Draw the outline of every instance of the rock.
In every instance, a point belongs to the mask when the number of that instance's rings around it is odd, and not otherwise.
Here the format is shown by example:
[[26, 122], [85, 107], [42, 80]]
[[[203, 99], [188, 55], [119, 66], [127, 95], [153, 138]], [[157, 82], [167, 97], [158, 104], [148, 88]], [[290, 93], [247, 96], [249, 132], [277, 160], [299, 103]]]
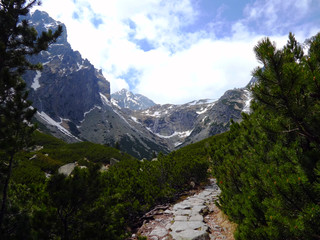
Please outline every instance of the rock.
[[110, 165], [102, 165], [99, 171], [101, 172], [105, 172], [108, 171]]
[[112, 166], [118, 163], [120, 161], [114, 158], [111, 158], [110, 161], [110, 165]]
[[201, 231], [189, 229], [179, 233], [171, 233], [171, 236], [176, 240], [209, 240], [209, 233], [205, 231]]
[[174, 213], [170, 210], [168, 209], [164, 211], [164, 214], [170, 214]]
[[178, 211], [177, 209], [175, 213], [174, 211], [174, 215], [179, 216], [177, 215], [183, 216], [187, 216], [191, 215], [192, 211], [189, 209], [184, 210], [186, 209], [179, 209]]
[[187, 221], [188, 220], [188, 216], [184, 216], [178, 215], [179, 216], [175, 216], [174, 220], [177, 221]]
[[194, 215], [190, 217], [189, 221], [203, 221], [203, 216], [199, 214], [198, 215]]
[[37, 154], [34, 155], [30, 158], [28, 159], [31, 160], [36, 159], [37, 158]]
[[58, 173], [63, 174], [67, 176], [69, 176], [77, 165], [76, 163], [68, 163], [70, 164], [66, 164], [62, 166], [58, 169]]
[[167, 236], [167, 230], [165, 228], [158, 226], [150, 233], [150, 236], [156, 236], [161, 238], [165, 236], [166, 234]]
[[191, 205], [187, 203], [185, 201], [174, 205], [173, 210], [184, 209], [190, 209], [191, 207]]
[[203, 221], [191, 221], [193, 222], [187, 221], [177, 221], [173, 223], [170, 229], [174, 232], [181, 232], [189, 229], [198, 230], [202, 230], [207, 231], [208, 227]]
[[193, 207], [193, 211], [200, 212], [204, 212], [205, 210], [205, 209], [209, 208], [205, 205], [198, 205]]

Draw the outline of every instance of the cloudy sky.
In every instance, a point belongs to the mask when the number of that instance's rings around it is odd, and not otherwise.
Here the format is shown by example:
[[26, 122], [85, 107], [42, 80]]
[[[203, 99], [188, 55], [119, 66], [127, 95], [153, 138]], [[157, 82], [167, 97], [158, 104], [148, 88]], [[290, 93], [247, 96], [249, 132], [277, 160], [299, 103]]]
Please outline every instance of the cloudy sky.
[[126, 87], [135, 93], [140, 93], [161, 104], [168, 103], [182, 104], [193, 100], [208, 98], [217, 100], [226, 90], [245, 86], [250, 81], [252, 70], [259, 65], [253, 52], [253, 48], [263, 37], [268, 36], [280, 47], [287, 42], [288, 32], [293, 32], [301, 42], [320, 31], [320, 0], [141, 0], [42, 0], [41, 10], [47, 11], [53, 18], [67, 24], [68, 39], [73, 49], [77, 50], [97, 68], [103, 70], [104, 75], [111, 83], [112, 93]]

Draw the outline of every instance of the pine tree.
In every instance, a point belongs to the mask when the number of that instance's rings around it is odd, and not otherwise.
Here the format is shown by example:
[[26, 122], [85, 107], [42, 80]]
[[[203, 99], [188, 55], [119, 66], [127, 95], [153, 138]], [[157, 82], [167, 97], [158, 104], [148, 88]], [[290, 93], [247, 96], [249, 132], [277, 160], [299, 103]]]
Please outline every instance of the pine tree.
[[47, 32], [43, 32], [40, 37], [34, 28], [30, 27], [27, 20], [20, 21], [20, 18], [27, 15], [30, 9], [35, 5], [41, 3], [37, 0], [19, 0], [15, 1], [9, 0], [1, 0], [0, 3], [0, 133], [1, 173], [1, 182], [4, 183], [2, 187], [2, 199], [0, 213], [0, 230], [3, 230], [3, 224], [6, 208], [8, 188], [15, 154], [27, 146], [30, 140], [30, 136], [35, 128], [29, 123], [36, 110], [31, 108], [31, 103], [27, 100], [28, 94], [25, 89], [26, 85], [21, 77], [26, 70], [41, 70], [41, 64], [31, 64], [27, 58], [32, 55], [37, 54], [41, 51], [47, 49], [50, 43], [55, 42], [62, 32], [61, 25], [54, 33], [50, 30]]
[[223, 140], [213, 149], [214, 171], [222, 190], [220, 206], [238, 226], [235, 235], [236, 239], [320, 239], [320, 170], [320, 129], [319, 125], [320, 115], [320, 50], [320, 33], [307, 41], [308, 47], [308, 54], [304, 53], [302, 45], [297, 42], [293, 34], [289, 34], [288, 42], [284, 48], [278, 49], [268, 38], [261, 40], [254, 49], [258, 60], [263, 64], [263, 68], [254, 69], [253, 75], [259, 80], [252, 90], [254, 99], [251, 103], [252, 111], [250, 115], [244, 114], [242, 124], [233, 124]]

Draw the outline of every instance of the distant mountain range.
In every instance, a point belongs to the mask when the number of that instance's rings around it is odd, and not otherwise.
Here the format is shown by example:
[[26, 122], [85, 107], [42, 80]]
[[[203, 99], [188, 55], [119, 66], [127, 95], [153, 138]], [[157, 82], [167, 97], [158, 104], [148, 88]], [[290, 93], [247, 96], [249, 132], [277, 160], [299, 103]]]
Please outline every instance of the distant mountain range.
[[[83, 59], [80, 53], [73, 50], [67, 40], [67, 28], [62, 24], [64, 30], [63, 34], [56, 43], [51, 45], [48, 50], [30, 59], [33, 63], [40, 62], [44, 65], [43, 71], [29, 72], [24, 75], [34, 107], [38, 110], [36, 118], [39, 123], [40, 129], [69, 142], [82, 141], [89, 141], [113, 146], [118, 142], [121, 150], [140, 158], [151, 158], [152, 154], [161, 152], [166, 153], [180, 147], [228, 130], [231, 118], [235, 121], [241, 121], [241, 112], [248, 111], [250, 93], [247, 88], [236, 89], [228, 91], [218, 100], [200, 100], [181, 105], [159, 105], [142, 95], [133, 93], [124, 89], [116, 93], [110, 94], [110, 84], [104, 77], [101, 71], [97, 70], [87, 59]], [[49, 28], [54, 30], [60, 23], [49, 17], [47, 13], [36, 10], [28, 19], [39, 33]]]
[[142, 110], [127, 109], [124, 116], [130, 121], [130, 119], [139, 124], [155, 135], [165, 140], [168, 145], [170, 151], [182, 146], [199, 141], [210, 136], [224, 132], [228, 130], [230, 125], [230, 120], [232, 119], [236, 122], [240, 122], [242, 118], [241, 115], [242, 112], [249, 112], [249, 107], [251, 95], [247, 88], [228, 90], [222, 97], [217, 100], [213, 100], [207, 99], [195, 101], [181, 105], [166, 104], [164, 105], [155, 105], [152, 107]]

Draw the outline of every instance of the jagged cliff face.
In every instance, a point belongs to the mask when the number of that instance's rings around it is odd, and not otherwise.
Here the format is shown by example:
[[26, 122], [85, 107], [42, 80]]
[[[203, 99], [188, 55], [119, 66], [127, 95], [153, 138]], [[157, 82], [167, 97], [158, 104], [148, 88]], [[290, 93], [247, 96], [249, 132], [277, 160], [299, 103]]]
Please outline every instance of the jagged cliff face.
[[[40, 62], [43, 64], [43, 71], [29, 72], [24, 77], [30, 90], [30, 97], [38, 111], [46, 113], [55, 120], [68, 119], [78, 125], [84, 118], [84, 113], [90, 110], [93, 106], [101, 103], [100, 93], [104, 94], [110, 100], [110, 83], [103, 77], [102, 72], [97, 70], [89, 61], [82, 58], [79, 52], [73, 51], [70, 45], [67, 41], [67, 32], [66, 28], [63, 24], [63, 33], [56, 43], [51, 45], [47, 51], [42, 51], [39, 55], [32, 58], [31, 61], [35, 63]], [[40, 33], [49, 29], [55, 30], [60, 23], [50, 18], [46, 12], [36, 11], [30, 18], [30, 23], [33, 24], [37, 31]]]

